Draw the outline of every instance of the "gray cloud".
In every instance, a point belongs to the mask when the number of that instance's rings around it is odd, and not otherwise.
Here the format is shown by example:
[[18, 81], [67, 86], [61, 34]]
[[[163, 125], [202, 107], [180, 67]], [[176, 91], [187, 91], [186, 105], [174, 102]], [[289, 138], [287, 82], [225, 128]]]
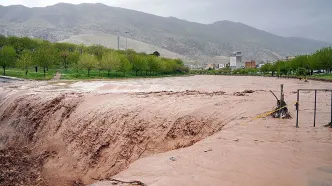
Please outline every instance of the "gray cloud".
[[171, 16], [196, 22], [205, 23], [212, 23], [216, 21], [225, 20], [240, 22], [270, 32], [280, 35], [285, 36], [305, 37], [320, 40], [332, 42], [332, 11], [328, 10], [332, 7], [332, 0], [151, 0], [86, 0], [48, 0], [47, 2], [42, 0], [1, 0], [0, 4], [6, 5], [13, 4], [22, 4], [28, 6], [44, 6], [54, 4], [58, 2], [64, 2], [77, 4], [83, 2], [100, 2], [112, 6], [117, 6], [142, 11], [153, 14], [167, 17]]

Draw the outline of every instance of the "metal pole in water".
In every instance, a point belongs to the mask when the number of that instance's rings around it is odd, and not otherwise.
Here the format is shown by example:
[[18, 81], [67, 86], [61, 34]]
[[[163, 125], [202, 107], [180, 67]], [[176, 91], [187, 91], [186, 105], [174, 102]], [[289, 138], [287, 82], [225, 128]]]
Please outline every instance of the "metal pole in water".
[[314, 112], [314, 127], [316, 127], [316, 117], [317, 103], [317, 90], [315, 90], [315, 99]]
[[283, 89], [284, 91], [284, 86], [285, 85], [281, 84], [281, 95], [280, 100], [283, 101], [284, 101], [284, 96]]
[[299, 128], [299, 102], [300, 96], [299, 98], [300, 94], [300, 90], [298, 90], [297, 93], [297, 100], [296, 107], [297, 113], [296, 124], [296, 128]]
[[[284, 105], [284, 96], [283, 89], [284, 91], [284, 86], [285, 85], [281, 84], [281, 93], [279, 106], [280, 108], [284, 106], [283, 103]], [[281, 120], [282, 116], [282, 110], [279, 111], [280, 115], [281, 116], [279, 116]]]

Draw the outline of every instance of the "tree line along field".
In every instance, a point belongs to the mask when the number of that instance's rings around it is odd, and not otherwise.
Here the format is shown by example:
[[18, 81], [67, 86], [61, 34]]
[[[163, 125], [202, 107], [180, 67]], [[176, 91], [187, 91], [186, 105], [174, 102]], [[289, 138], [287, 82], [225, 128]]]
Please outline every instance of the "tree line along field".
[[227, 75], [254, 75], [275, 76], [279, 77], [283, 76], [290, 77], [298, 77], [300, 76], [305, 77], [310, 76], [314, 78], [332, 79], [332, 47], [323, 48], [310, 55], [301, 55], [297, 56], [293, 59], [288, 61], [282, 61], [282, 60], [272, 63], [268, 63], [264, 65], [258, 69], [240, 69], [232, 70], [228, 67], [222, 69], [216, 70], [193, 70], [189, 73], [194, 74], [204, 74]]
[[286, 76], [294, 75], [301, 76], [314, 76], [316, 72], [327, 73], [323, 76], [327, 77], [331, 77], [332, 69], [332, 47], [323, 48], [310, 55], [301, 55], [297, 56], [289, 61], [278, 61], [274, 63], [269, 63], [262, 66], [260, 70], [262, 73], [266, 73], [271, 72], [273, 77], [276, 74], [278, 77], [283, 75]]
[[26, 37], [23, 38], [10, 36], [11, 37], [0, 36], [0, 65], [3, 70], [3, 75], [31, 79], [52, 79], [57, 72], [61, 73], [63, 79], [82, 79], [99, 78], [122, 77], [151, 76], [156, 76], [182, 74], [188, 73], [189, 69], [185, 67], [183, 61], [179, 59], [170, 59], [160, 57], [158, 52], [149, 55], [145, 53], [137, 53], [132, 50], [128, 50], [124, 51], [109, 49], [99, 45], [88, 46], [65, 43], [52, 43], [48, 41], [39, 39], [33, 39]]

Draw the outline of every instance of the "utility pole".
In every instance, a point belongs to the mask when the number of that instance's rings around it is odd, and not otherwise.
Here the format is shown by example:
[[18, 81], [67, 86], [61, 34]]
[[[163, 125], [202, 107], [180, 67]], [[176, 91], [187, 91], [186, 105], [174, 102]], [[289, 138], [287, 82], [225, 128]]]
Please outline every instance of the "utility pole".
[[128, 57], [128, 43], [127, 41], [128, 37], [128, 33], [130, 32], [127, 31], [125, 32], [126, 36], [126, 54]]
[[117, 37], [118, 43], [118, 50], [120, 50], [120, 36]]
[[126, 50], [128, 50], [128, 42], [127, 41], [129, 32], [127, 31], [125, 32], [126, 36]]

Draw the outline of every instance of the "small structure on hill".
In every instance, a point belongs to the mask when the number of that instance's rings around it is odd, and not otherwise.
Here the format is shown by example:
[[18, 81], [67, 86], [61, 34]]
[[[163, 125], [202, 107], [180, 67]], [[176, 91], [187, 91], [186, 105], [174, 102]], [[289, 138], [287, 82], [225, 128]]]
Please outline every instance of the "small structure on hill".
[[150, 55], [153, 55], [159, 57], [160, 55], [161, 54], [157, 51], [155, 51], [155, 52]]

